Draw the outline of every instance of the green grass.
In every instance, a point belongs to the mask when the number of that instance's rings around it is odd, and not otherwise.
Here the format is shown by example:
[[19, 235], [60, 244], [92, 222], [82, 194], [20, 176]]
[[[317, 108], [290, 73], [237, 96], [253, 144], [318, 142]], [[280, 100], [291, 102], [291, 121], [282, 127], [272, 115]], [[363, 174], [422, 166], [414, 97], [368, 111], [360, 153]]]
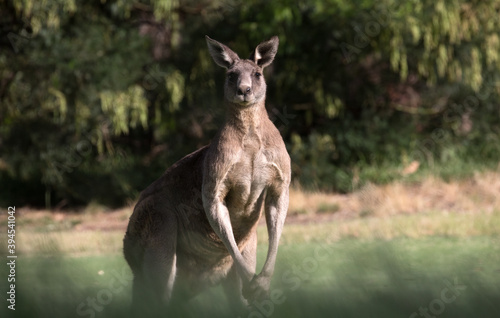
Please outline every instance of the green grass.
[[[389, 240], [375, 239], [346, 239], [326, 244], [323, 240], [295, 241], [290, 240], [281, 246], [272, 287], [275, 303], [267, 301], [257, 304], [261, 308], [240, 317], [410, 317], [414, 311], [432, 306], [436, 317], [499, 317], [500, 310], [500, 240], [496, 237], [479, 236], [467, 238], [431, 237], [417, 239], [403, 238]], [[130, 272], [120, 253], [79, 257], [59, 255], [47, 256], [20, 255], [17, 260], [16, 312], [7, 311], [5, 301], [0, 311], [2, 317], [123, 317], [127, 315], [131, 292]], [[192, 300], [180, 317], [232, 317], [226, 308], [228, 304], [220, 288], [213, 288]], [[261, 265], [265, 256], [266, 246], [259, 245], [259, 261]], [[444, 290], [450, 285], [460, 285], [456, 295]], [[0, 277], [7, 277], [7, 266], [1, 266]], [[87, 303], [93, 299], [97, 302], [94, 310]], [[6, 278], [1, 283], [2, 290], [6, 290]], [[443, 294], [448, 303], [441, 300]]]

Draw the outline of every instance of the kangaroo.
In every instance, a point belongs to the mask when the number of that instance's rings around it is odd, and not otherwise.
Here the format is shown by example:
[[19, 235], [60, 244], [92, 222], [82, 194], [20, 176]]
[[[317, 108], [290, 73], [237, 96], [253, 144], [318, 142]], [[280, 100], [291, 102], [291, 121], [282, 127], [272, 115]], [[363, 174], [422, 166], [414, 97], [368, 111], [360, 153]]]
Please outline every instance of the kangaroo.
[[[275, 265], [279, 242], [288, 208], [291, 173], [289, 156], [279, 132], [269, 118], [265, 106], [266, 85], [263, 75], [263, 69], [272, 63], [277, 52], [279, 40], [276, 36], [258, 45], [248, 59], [241, 59], [230, 48], [206, 36], [209, 52], [216, 64], [227, 69], [224, 90], [226, 113], [225, 121], [210, 144], [186, 156], [172, 166], [157, 180], [142, 192], [131, 216], [124, 239], [124, 255], [134, 275], [132, 300], [134, 308], [151, 301], [164, 306], [181, 295], [185, 298], [195, 295], [207, 287], [222, 283], [231, 304], [237, 302], [246, 307], [268, 295]], [[256, 275], [257, 226], [263, 210], [265, 215], [269, 241], [267, 257], [260, 273]]]

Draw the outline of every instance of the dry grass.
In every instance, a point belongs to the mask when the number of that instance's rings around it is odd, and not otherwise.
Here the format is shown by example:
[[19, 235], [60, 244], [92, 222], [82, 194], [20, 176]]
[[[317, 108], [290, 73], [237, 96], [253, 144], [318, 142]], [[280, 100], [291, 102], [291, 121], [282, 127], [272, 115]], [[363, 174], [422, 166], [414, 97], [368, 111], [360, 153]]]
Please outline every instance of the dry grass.
[[466, 180], [447, 182], [435, 177], [430, 177], [419, 183], [407, 183], [403, 181], [399, 181], [386, 185], [377, 185], [369, 184], [353, 194], [346, 195], [315, 193], [308, 193], [295, 189], [291, 191], [289, 212], [291, 216], [300, 214], [312, 216], [324, 206], [336, 207], [335, 214], [350, 218], [370, 216], [392, 216], [402, 214], [414, 214], [423, 212], [434, 211], [457, 213], [492, 212], [500, 207], [500, 172], [476, 173], [473, 178]]
[[[124, 207], [120, 209], [113, 210], [109, 210], [103, 207], [92, 205], [91, 207], [81, 211], [59, 211], [39, 210], [28, 208], [16, 208], [16, 226], [21, 228], [25, 231], [46, 232], [63, 231], [67, 230], [82, 231], [110, 231], [120, 229], [124, 229], [133, 210], [133, 206]], [[0, 233], [6, 230], [7, 218], [6, 213], [0, 213]]]
[[75, 256], [81, 256], [101, 254], [114, 254], [121, 253], [123, 244], [124, 231], [117, 230], [109, 231], [102, 231], [95, 230], [91, 231], [61, 231], [44, 233], [36, 232], [24, 232], [20, 231], [18, 235], [19, 239], [17, 249], [20, 253], [34, 255], [34, 254], [47, 255], [61, 254]]
[[[374, 240], [388, 240], [398, 238], [421, 238], [434, 236], [456, 238], [465, 238], [481, 236], [500, 239], [500, 211], [476, 213], [459, 213], [435, 212], [387, 217], [377, 217], [359, 218], [348, 220], [308, 223], [292, 223], [285, 226], [281, 244], [291, 244], [309, 242], [322, 242], [329, 243], [347, 239]], [[110, 231], [90, 230], [69, 230], [46, 232], [40, 232], [24, 231], [20, 229], [18, 236], [18, 251], [25, 254], [70, 254], [74, 256], [80, 256], [100, 254], [114, 254], [121, 253], [124, 229], [118, 229]], [[267, 231], [263, 225], [259, 229], [259, 242], [265, 244], [267, 239]]]
[[[482, 236], [500, 239], [500, 211], [490, 213], [478, 213], [456, 214], [437, 212], [432, 212], [424, 214], [406, 215], [401, 215], [390, 217], [374, 217], [345, 220], [339, 222], [333, 221], [323, 223], [295, 224], [288, 224], [283, 234], [282, 243], [289, 244], [307, 242], [335, 242], [345, 239], [378, 240], [389, 240], [397, 238], [420, 238], [436, 236], [454, 238], [466, 238]], [[265, 229], [261, 227], [262, 233], [259, 237], [264, 241], [266, 238]]]
[[[467, 180], [447, 182], [432, 176], [419, 183], [408, 183], [401, 181], [381, 186], [370, 184], [358, 191], [347, 195], [320, 193], [309, 193], [296, 188], [291, 189], [289, 215], [283, 236], [283, 243], [311, 241], [335, 241], [347, 238], [372, 239], [390, 239], [398, 237], [417, 238], [431, 236], [462, 237], [479, 236], [500, 237], [500, 172], [479, 173]], [[17, 208], [16, 215], [17, 248], [20, 253], [69, 253], [73, 255], [112, 253], [120, 253], [123, 235], [133, 206], [111, 211], [95, 205], [79, 212], [37, 211], [25, 208]], [[7, 226], [6, 212], [0, 214], [0, 234], [6, 232]], [[267, 239], [266, 230], [261, 226], [259, 238]]]

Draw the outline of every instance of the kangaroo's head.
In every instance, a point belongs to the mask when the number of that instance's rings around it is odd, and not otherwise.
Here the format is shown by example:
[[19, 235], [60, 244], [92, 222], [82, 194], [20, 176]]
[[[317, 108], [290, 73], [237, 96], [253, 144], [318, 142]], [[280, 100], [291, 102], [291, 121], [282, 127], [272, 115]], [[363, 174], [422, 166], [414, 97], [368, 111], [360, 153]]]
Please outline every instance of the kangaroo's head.
[[264, 100], [266, 92], [266, 84], [263, 75], [263, 69], [267, 66], [271, 64], [277, 52], [279, 41], [277, 36], [272, 37], [270, 40], [260, 43], [252, 53], [248, 59], [240, 59], [237, 54], [228, 47], [206, 36], [206, 39], [209, 51], [216, 64], [227, 69], [224, 92], [226, 100], [241, 107], [248, 107]]

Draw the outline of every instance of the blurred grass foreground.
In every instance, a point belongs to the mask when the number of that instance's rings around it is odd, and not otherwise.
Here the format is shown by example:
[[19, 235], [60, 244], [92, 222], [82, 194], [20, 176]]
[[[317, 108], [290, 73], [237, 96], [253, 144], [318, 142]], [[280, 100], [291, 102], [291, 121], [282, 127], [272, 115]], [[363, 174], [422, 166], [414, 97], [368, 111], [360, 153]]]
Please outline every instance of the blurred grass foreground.
[[[224, 72], [213, 63], [205, 45], [204, 34], [226, 43], [243, 57], [261, 41], [278, 34], [281, 43], [273, 66], [266, 69], [268, 114], [283, 136], [292, 160], [293, 185], [290, 196], [290, 209], [281, 244], [270, 299], [257, 303], [244, 317], [500, 317], [500, 22], [500, 0], [406, 0], [316, 0], [312, 1], [216, 0], [189, 1], [141, 0], [94, 1], [72, 0], [0, 0], [0, 236], [0, 253], [5, 261], [8, 251], [8, 207], [16, 207], [16, 311], [8, 310], [8, 300], [0, 307], [0, 317], [125, 317], [129, 312], [132, 275], [120, 252], [126, 224], [139, 193], [171, 164], [210, 141], [224, 118], [222, 103]], [[186, 305], [172, 308], [174, 317], [233, 317], [219, 287], [198, 296]], [[9, 266], [0, 266], [0, 290], [10, 298]], [[265, 228], [259, 226], [259, 259], [262, 264], [267, 249]]]

